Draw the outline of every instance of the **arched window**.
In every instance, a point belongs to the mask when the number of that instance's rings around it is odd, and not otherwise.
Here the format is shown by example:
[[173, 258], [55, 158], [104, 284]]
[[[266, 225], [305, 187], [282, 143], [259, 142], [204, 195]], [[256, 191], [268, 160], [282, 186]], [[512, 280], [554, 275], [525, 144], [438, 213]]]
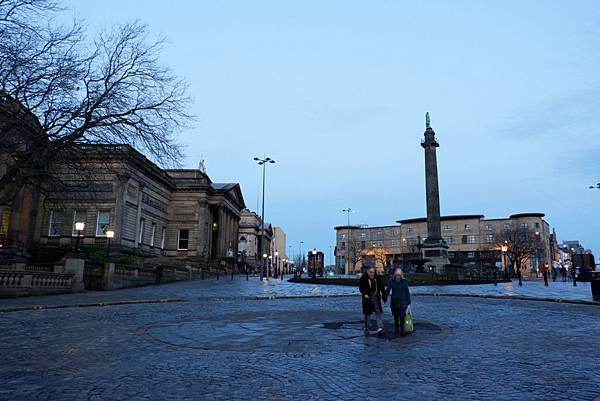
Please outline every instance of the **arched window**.
[[246, 239], [243, 235], [242, 237], [240, 237], [238, 248], [240, 252], [242, 252], [246, 251], [247, 243]]

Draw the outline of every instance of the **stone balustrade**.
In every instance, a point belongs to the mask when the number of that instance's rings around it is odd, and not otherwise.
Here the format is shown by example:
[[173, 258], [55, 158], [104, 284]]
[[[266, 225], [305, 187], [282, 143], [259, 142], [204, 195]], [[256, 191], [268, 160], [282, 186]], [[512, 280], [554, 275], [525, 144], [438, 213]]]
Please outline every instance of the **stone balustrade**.
[[72, 287], [73, 275], [69, 274], [42, 272], [18, 271], [0, 271], [0, 289], [16, 288], [21, 289], [69, 289]]

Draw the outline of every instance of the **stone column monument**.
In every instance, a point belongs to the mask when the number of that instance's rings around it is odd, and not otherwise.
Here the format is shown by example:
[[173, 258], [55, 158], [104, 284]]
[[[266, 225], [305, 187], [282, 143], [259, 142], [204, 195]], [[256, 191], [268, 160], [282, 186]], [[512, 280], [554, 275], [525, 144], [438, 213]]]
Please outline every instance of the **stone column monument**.
[[427, 259], [431, 259], [426, 265], [433, 269], [438, 273], [443, 273], [445, 265], [449, 263], [448, 254], [448, 246], [441, 236], [439, 193], [437, 167], [436, 149], [439, 145], [435, 138], [435, 133], [430, 125], [429, 112], [426, 115], [426, 128], [421, 145], [424, 149], [425, 153], [426, 198], [427, 208], [427, 225], [428, 235], [422, 246], [423, 256]]

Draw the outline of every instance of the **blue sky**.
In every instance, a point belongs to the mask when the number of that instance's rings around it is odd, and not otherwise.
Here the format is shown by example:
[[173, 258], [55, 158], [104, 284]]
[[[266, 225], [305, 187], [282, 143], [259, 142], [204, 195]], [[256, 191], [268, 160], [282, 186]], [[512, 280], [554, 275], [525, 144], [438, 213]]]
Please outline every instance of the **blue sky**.
[[214, 182], [240, 182], [248, 207], [256, 209], [261, 173], [251, 158], [267, 154], [278, 162], [267, 171], [266, 220], [283, 227], [296, 253], [301, 239], [305, 249], [316, 247], [327, 251], [335, 240], [334, 226], [346, 223], [343, 207], [356, 209], [352, 223], [387, 226], [398, 219], [425, 216], [423, 151], [419, 144], [424, 130], [424, 115], [428, 110], [439, 141], [438, 158], [442, 214], [482, 214], [490, 218], [530, 211], [544, 212], [551, 227], [555, 227], [560, 239], [577, 239], [600, 255], [600, 191], [587, 188], [600, 180], [600, 38], [600, 8], [595, 1], [367, 1], [151, 1], [115, 1], [89, 2], [70, 0], [68, 12], [85, 21], [90, 30], [138, 19], [148, 24], [153, 35], [165, 35], [169, 41], [162, 60], [189, 82], [197, 124], [179, 137], [186, 148], [185, 168], [196, 167], [202, 157]]

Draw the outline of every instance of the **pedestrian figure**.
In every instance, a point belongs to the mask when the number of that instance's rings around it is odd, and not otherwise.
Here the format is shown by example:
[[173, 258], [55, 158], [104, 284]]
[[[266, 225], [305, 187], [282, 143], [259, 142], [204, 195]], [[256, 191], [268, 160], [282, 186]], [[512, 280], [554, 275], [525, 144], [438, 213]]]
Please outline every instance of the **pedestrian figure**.
[[364, 332], [365, 336], [369, 336], [369, 325], [371, 316], [374, 312], [378, 328], [376, 333], [380, 336], [384, 335], [382, 316], [383, 311], [381, 301], [387, 302], [387, 293], [380, 275], [376, 274], [375, 269], [371, 267], [361, 277], [359, 281], [359, 290], [362, 295], [362, 306], [364, 318]]
[[397, 268], [394, 273], [394, 278], [389, 282], [386, 290], [390, 295], [390, 306], [393, 317], [394, 315], [395, 330], [396, 334], [404, 334], [404, 322], [407, 310], [411, 302], [409, 288], [407, 282], [404, 278], [403, 270]]
[[160, 286], [163, 275], [163, 268], [161, 265], [157, 265], [154, 272], [155, 274], [155, 284]]

